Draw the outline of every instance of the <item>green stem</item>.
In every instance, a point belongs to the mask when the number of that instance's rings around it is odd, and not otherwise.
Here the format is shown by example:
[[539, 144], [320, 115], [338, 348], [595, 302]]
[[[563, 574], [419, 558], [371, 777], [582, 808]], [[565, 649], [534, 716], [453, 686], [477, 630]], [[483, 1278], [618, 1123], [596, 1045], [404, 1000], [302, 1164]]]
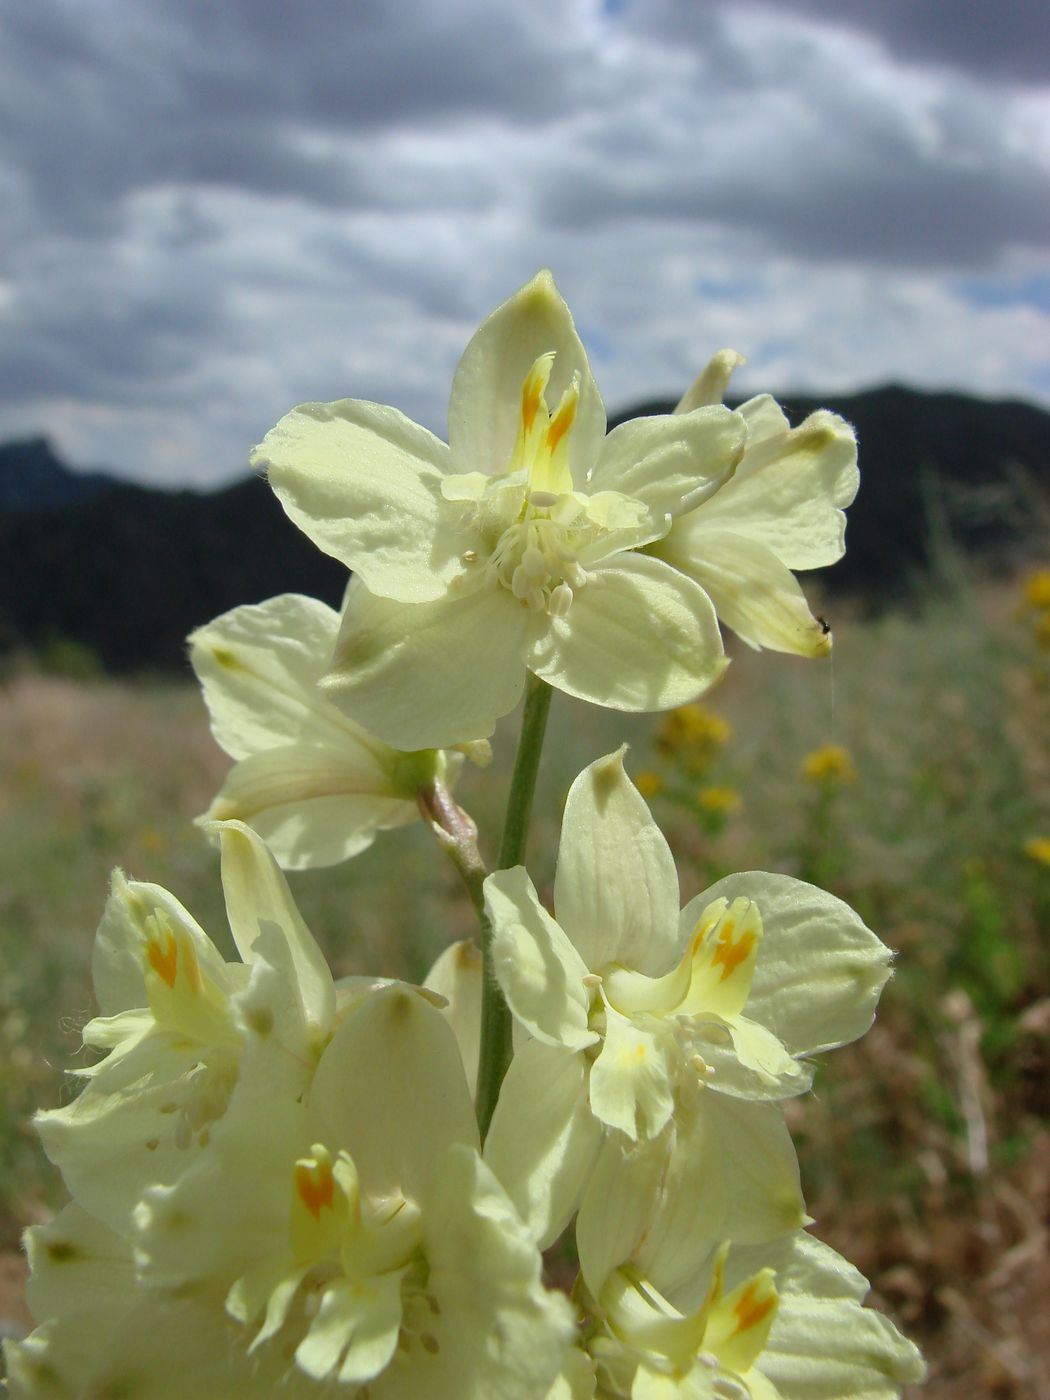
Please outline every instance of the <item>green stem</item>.
[[[508, 869], [524, 862], [529, 820], [552, 694], [551, 686], [530, 672], [497, 869]], [[495, 976], [492, 955], [492, 931], [487, 919], [482, 917], [483, 976], [480, 1051], [476, 1110], [482, 1141], [487, 1133], [506, 1071], [512, 1056], [511, 1016]]]

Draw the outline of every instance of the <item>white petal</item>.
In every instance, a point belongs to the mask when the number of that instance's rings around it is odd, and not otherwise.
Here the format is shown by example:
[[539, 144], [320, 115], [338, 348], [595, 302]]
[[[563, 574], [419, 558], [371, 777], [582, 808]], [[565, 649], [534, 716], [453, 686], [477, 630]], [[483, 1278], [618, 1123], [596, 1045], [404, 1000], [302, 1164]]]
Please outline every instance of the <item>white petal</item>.
[[334, 742], [353, 752], [362, 747], [368, 752], [368, 738], [334, 708], [316, 687], [326, 667], [338, 632], [338, 613], [319, 601], [297, 594], [284, 594], [260, 604], [235, 608], [189, 635], [190, 658], [202, 687], [216, 741], [233, 758], [304, 739], [313, 743]]
[[650, 1029], [621, 1015], [606, 1004], [606, 1031], [602, 1048], [591, 1069], [589, 1092], [592, 1112], [609, 1127], [618, 1129], [632, 1140], [654, 1137], [662, 1130], [673, 1112], [672, 1076], [667, 1037], [662, 1027]]
[[182, 1135], [190, 1077], [201, 1057], [203, 1047], [171, 1046], [170, 1037], [155, 1034], [122, 1056], [120, 1067], [129, 1082], [118, 1087], [104, 1074], [110, 1063], [69, 1106], [36, 1115], [35, 1124], [47, 1156], [60, 1167], [67, 1187], [86, 1210], [115, 1230], [127, 1232], [131, 1213], [147, 1185], [174, 1182], [197, 1153], [197, 1137]]
[[629, 711], [664, 710], [693, 700], [720, 678], [726, 664], [714, 610], [702, 588], [658, 559], [635, 553], [623, 553], [591, 570], [565, 616], [551, 618], [548, 629], [533, 643], [528, 659], [528, 668], [565, 693], [611, 708]]
[[666, 1165], [666, 1141], [631, 1144], [621, 1134], [608, 1134], [589, 1178], [577, 1220], [575, 1234], [581, 1270], [589, 1291], [597, 1298], [609, 1274], [630, 1259], [647, 1231]]
[[468, 1086], [473, 1091], [477, 1081], [480, 1046], [481, 1010], [483, 991], [481, 950], [472, 940], [460, 940], [447, 947], [437, 959], [424, 981], [423, 986], [439, 994], [448, 1002], [441, 1010], [452, 1029], [459, 1047]]
[[373, 1194], [396, 1196], [399, 1192], [418, 1201], [434, 1166], [448, 1146], [458, 1141], [477, 1146], [477, 1127], [459, 1053], [450, 1025], [418, 989], [397, 983], [377, 991], [357, 1004], [347, 1015], [321, 1059], [309, 1095], [309, 1108], [317, 1139], [334, 1143], [350, 1152], [360, 1174], [363, 1189]]
[[[795, 1239], [794, 1260], [776, 1279], [782, 1297], [769, 1341], [755, 1368], [768, 1377], [785, 1397], [797, 1394], [820, 1400], [835, 1400], [846, 1395], [861, 1400], [899, 1400], [902, 1385], [921, 1383], [926, 1370], [918, 1350], [882, 1315], [859, 1304], [867, 1285], [852, 1267], [819, 1242], [802, 1233]], [[859, 1295], [853, 1286], [858, 1279], [861, 1287]]]
[[494, 476], [507, 470], [518, 435], [523, 384], [538, 357], [553, 351], [556, 355], [546, 393], [548, 405], [556, 405], [575, 377], [579, 375], [579, 402], [568, 444], [571, 473], [578, 489], [582, 487], [606, 431], [604, 407], [570, 313], [549, 272], [545, 269], [492, 313], [472, 337], [455, 372], [449, 407], [449, 444], [456, 473], [482, 472]]
[[514, 709], [525, 687], [524, 652], [529, 613], [505, 590], [497, 586], [449, 596], [437, 602], [408, 606], [376, 597], [359, 585], [349, 590], [336, 652], [323, 686], [328, 697], [355, 720], [397, 748], [408, 750], [445, 747], [491, 735], [497, 719]]
[[764, 460], [763, 454], [754, 453], [754, 448], [768, 439], [775, 439], [779, 442], [790, 429], [790, 422], [775, 399], [770, 394], [759, 394], [741, 404], [737, 410], [745, 419], [748, 429], [748, 445], [752, 450], [749, 457], [737, 471], [746, 475]]
[[890, 974], [891, 952], [844, 902], [814, 886], [787, 876], [762, 872], [748, 872], [729, 876], [692, 902], [682, 911], [682, 927], [711, 899], [744, 895], [755, 901], [762, 915], [766, 935], [759, 950], [747, 1011], [748, 1017], [767, 1027], [793, 1055], [811, 1055], [858, 1038], [870, 1027], [881, 991]]
[[319, 1309], [295, 1355], [297, 1366], [318, 1381], [337, 1377], [342, 1382], [359, 1384], [377, 1377], [387, 1367], [396, 1347], [402, 1314], [401, 1275], [397, 1272], [353, 1282], [338, 1278], [324, 1290]]
[[238, 1400], [271, 1400], [276, 1393], [298, 1400], [307, 1390], [285, 1383], [289, 1362], [277, 1351], [265, 1356], [248, 1356], [244, 1331], [223, 1314], [220, 1300], [199, 1297], [178, 1299], [150, 1294], [130, 1282], [121, 1306], [95, 1306], [87, 1294], [83, 1306], [40, 1327], [23, 1343], [6, 1345], [11, 1400], [65, 1400], [86, 1396], [125, 1397], [129, 1400], [184, 1400], [188, 1397], [236, 1396]]
[[623, 770], [624, 749], [591, 763], [575, 780], [568, 794], [563, 817], [554, 890], [554, 904], [557, 917], [588, 967], [597, 971], [614, 962], [653, 975], [666, 971], [679, 946], [678, 923], [679, 888], [674, 859], [645, 802]]
[[574, 1338], [572, 1314], [563, 1295], [542, 1288], [538, 1250], [494, 1175], [473, 1150], [456, 1145], [441, 1159], [423, 1209], [424, 1247], [430, 1270], [427, 1291], [437, 1305], [416, 1320], [432, 1340], [422, 1348], [414, 1341], [405, 1366], [392, 1365], [377, 1388], [377, 1400], [466, 1400], [513, 1400], [545, 1396], [561, 1368], [568, 1345]]
[[749, 645], [805, 656], [820, 656], [829, 653], [832, 641], [825, 625], [812, 615], [801, 588], [788, 567], [766, 545], [741, 534], [728, 534], [706, 524], [702, 509], [676, 523], [667, 537], [650, 547], [657, 556], [699, 583], [710, 596], [720, 619]]
[[26, 1299], [36, 1319], [41, 1322], [89, 1303], [94, 1307], [119, 1307], [134, 1287], [134, 1275], [130, 1251], [124, 1239], [90, 1214], [74, 1201], [65, 1206], [57, 1216], [45, 1225], [31, 1227], [25, 1234], [25, 1246], [31, 1269], [31, 1276], [26, 1287]]
[[699, 407], [723, 403], [731, 376], [735, 370], [746, 363], [745, 357], [731, 349], [722, 349], [715, 354], [679, 401], [674, 410], [675, 414], [689, 413]]
[[197, 821], [202, 824], [219, 820], [238, 820], [248, 824], [261, 836], [283, 869], [317, 868], [338, 863], [370, 846], [377, 831], [409, 823], [419, 818], [416, 804], [392, 793], [391, 773], [368, 752], [308, 744], [289, 744], [245, 757], [232, 768], [207, 812]]
[[589, 1107], [587, 1092], [588, 1067], [584, 1057], [530, 1039], [516, 1051], [503, 1083], [485, 1143], [485, 1157], [542, 1249], [547, 1248], [562, 1232], [577, 1207], [600, 1144], [601, 1130]]
[[765, 1242], [793, 1234], [806, 1221], [794, 1148], [779, 1106], [733, 1100], [708, 1089], [677, 1105], [663, 1185], [653, 1205], [649, 1227], [636, 1252], [637, 1269], [685, 1311], [694, 1311], [703, 1301], [708, 1282], [701, 1267], [716, 1245], [727, 1238], [740, 1243]]
[[273, 428], [253, 454], [252, 465], [266, 473], [288, 516], [325, 552], [345, 563], [375, 591], [408, 603], [439, 598], [459, 569], [458, 555], [474, 541], [458, 527], [458, 516], [442, 499], [440, 485], [448, 469], [448, 449], [438, 439], [394, 409], [358, 400], [343, 400], [328, 404], [307, 403], [291, 411]]
[[144, 882], [128, 881], [120, 871], [114, 871], [109, 896], [96, 935], [92, 957], [92, 976], [97, 1001], [104, 1014], [111, 1015], [128, 1009], [146, 1006], [148, 1000], [144, 978], [144, 942], [147, 936], [146, 922], [155, 917], [162, 925], [169, 925], [190, 941], [198, 963], [204, 974], [221, 987], [229, 984], [225, 965], [212, 941], [177, 899], [162, 887]]
[[173, 1184], [148, 1188], [134, 1212], [136, 1265], [144, 1282], [177, 1288], [207, 1280], [224, 1294], [237, 1280], [264, 1261], [287, 1258], [289, 1233], [289, 1203], [295, 1159], [309, 1148], [303, 1099], [311, 1063], [300, 1066], [297, 1086], [289, 1085], [291, 1056], [271, 1038], [258, 1037], [247, 1041], [241, 1058], [239, 1079], [225, 1114], [214, 1124], [207, 1150], [196, 1155]]
[[617, 491], [645, 503], [655, 517], [678, 516], [694, 508], [717, 492], [734, 470], [744, 450], [746, 427], [740, 416], [719, 405], [680, 415], [658, 415], [630, 420], [613, 429], [604, 442], [587, 489], [593, 493], [606, 490]]
[[497, 979], [515, 1018], [537, 1038], [550, 1045], [581, 1051], [598, 1039], [587, 1023], [592, 993], [587, 982], [588, 968], [564, 932], [541, 906], [533, 886], [523, 866], [491, 874], [484, 882], [485, 905], [493, 928], [493, 959]]
[[261, 839], [241, 822], [227, 822], [217, 824], [221, 849], [223, 890], [232, 934], [245, 963], [254, 959], [254, 946], [265, 925], [271, 925], [279, 931], [290, 952], [301, 1002], [308, 1019], [322, 1032], [331, 1026], [335, 1009], [334, 983], [325, 956], [298, 911], [284, 875]]
[[748, 450], [736, 474], [703, 507], [703, 526], [747, 537], [764, 545], [791, 569], [810, 569], [835, 563], [844, 553], [845, 509], [855, 499], [859, 483], [856, 439], [851, 427], [839, 417], [823, 410], [811, 414], [797, 429], [771, 433], [772, 423], [760, 418], [757, 431], [768, 434], [757, 442], [749, 430]]

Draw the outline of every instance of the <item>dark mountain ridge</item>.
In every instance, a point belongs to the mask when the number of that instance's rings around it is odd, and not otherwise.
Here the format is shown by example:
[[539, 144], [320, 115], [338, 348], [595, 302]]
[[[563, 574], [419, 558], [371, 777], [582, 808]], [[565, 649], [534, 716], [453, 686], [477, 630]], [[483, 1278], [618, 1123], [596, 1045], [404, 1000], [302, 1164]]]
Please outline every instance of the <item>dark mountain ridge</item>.
[[55, 454], [49, 441], [42, 437], [0, 443], [0, 511], [28, 511], [58, 509], [105, 493], [119, 484], [114, 478], [102, 473], [71, 471]]
[[[302, 591], [337, 605], [347, 577], [343, 567], [318, 551], [287, 519], [263, 481], [252, 477], [217, 492], [164, 491], [67, 471], [42, 440], [0, 447], [0, 651], [35, 650], [58, 637], [90, 647], [108, 670], [185, 669], [185, 635], [235, 604], [261, 601], [282, 591]], [[963, 550], [992, 562], [1026, 549], [1032, 558], [1050, 554], [1050, 413], [1024, 402], [988, 402], [958, 394], [932, 394], [893, 385], [856, 395], [778, 395], [793, 424], [820, 406], [839, 412], [856, 426], [860, 446], [861, 492], [849, 512], [847, 556], [832, 569], [819, 571], [819, 589], [832, 595], [847, 591], [877, 606], [921, 580], [930, 565], [931, 535], [946, 531]], [[669, 409], [671, 404], [642, 404], [614, 421]]]

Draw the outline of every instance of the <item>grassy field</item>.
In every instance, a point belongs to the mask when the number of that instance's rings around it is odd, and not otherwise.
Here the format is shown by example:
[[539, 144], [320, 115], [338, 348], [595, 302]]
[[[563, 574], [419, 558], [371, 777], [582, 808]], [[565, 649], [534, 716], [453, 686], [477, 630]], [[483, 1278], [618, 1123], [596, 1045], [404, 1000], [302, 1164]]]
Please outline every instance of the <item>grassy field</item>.
[[[878, 1300], [928, 1352], [931, 1400], [975, 1395], [1050, 1400], [1050, 596], [1039, 606], [1040, 586], [974, 585], [956, 580], [918, 609], [868, 622], [837, 617], [834, 661], [817, 663], [741, 652], [709, 704], [668, 724], [651, 717], [631, 720], [555, 699], [529, 859], [539, 886], [550, 888], [560, 799], [580, 767], [627, 739], [630, 765], [677, 851], [684, 899], [729, 869], [770, 868], [814, 879], [850, 901], [900, 956], [875, 1029], [861, 1044], [828, 1057], [812, 1097], [789, 1105], [816, 1229], [871, 1276]], [[0, 1243], [9, 1280], [20, 1229], [62, 1201], [61, 1183], [40, 1155], [26, 1121], [34, 1107], [58, 1104], [71, 1092], [63, 1071], [77, 1063], [78, 1030], [90, 1015], [89, 952], [112, 866], [171, 888], [219, 942], [225, 929], [215, 855], [189, 820], [206, 806], [226, 769], [191, 685], [84, 681], [15, 669], [0, 683]], [[418, 978], [447, 940], [470, 932], [470, 908], [426, 833], [417, 828], [389, 835], [353, 864], [292, 880], [305, 915], [341, 973], [365, 970]], [[459, 791], [492, 851], [514, 735], [501, 732], [493, 769], [469, 772]], [[18, 1311], [8, 1283], [6, 1312]]]

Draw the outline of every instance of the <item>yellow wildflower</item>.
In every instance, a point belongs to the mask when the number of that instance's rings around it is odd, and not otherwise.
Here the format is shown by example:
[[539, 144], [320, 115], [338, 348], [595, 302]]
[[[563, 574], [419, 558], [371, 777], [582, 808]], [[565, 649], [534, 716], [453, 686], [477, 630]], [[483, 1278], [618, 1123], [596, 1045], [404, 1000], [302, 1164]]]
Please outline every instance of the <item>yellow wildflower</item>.
[[727, 815], [738, 810], [742, 804], [741, 794], [731, 786], [708, 785], [700, 788], [697, 794], [698, 804], [703, 812]]
[[661, 775], [653, 770], [642, 770], [635, 777], [635, 786], [644, 798], [649, 799], [662, 791], [664, 784]]
[[1022, 593], [1023, 603], [1026, 608], [1033, 609], [1050, 609], [1050, 567], [1033, 571], [1024, 582]]
[[1042, 836], [1038, 836], [1027, 839], [1022, 848], [1025, 855], [1043, 865], [1050, 866], [1050, 837]]
[[844, 746], [836, 744], [825, 744], [809, 752], [803, 761], [802, 772], [806, 780], [815, 784], [827, 785], [846, 784], [856, 781], [857, 774], [850, 754]]
[[685, 748], [714, 750], [723, 746], [731, 736], [731, 726], [719, 715], [699, 704], [691, 703], [671, 711], [660, 726], [659, 741], [663, 747], [673, 751]]

